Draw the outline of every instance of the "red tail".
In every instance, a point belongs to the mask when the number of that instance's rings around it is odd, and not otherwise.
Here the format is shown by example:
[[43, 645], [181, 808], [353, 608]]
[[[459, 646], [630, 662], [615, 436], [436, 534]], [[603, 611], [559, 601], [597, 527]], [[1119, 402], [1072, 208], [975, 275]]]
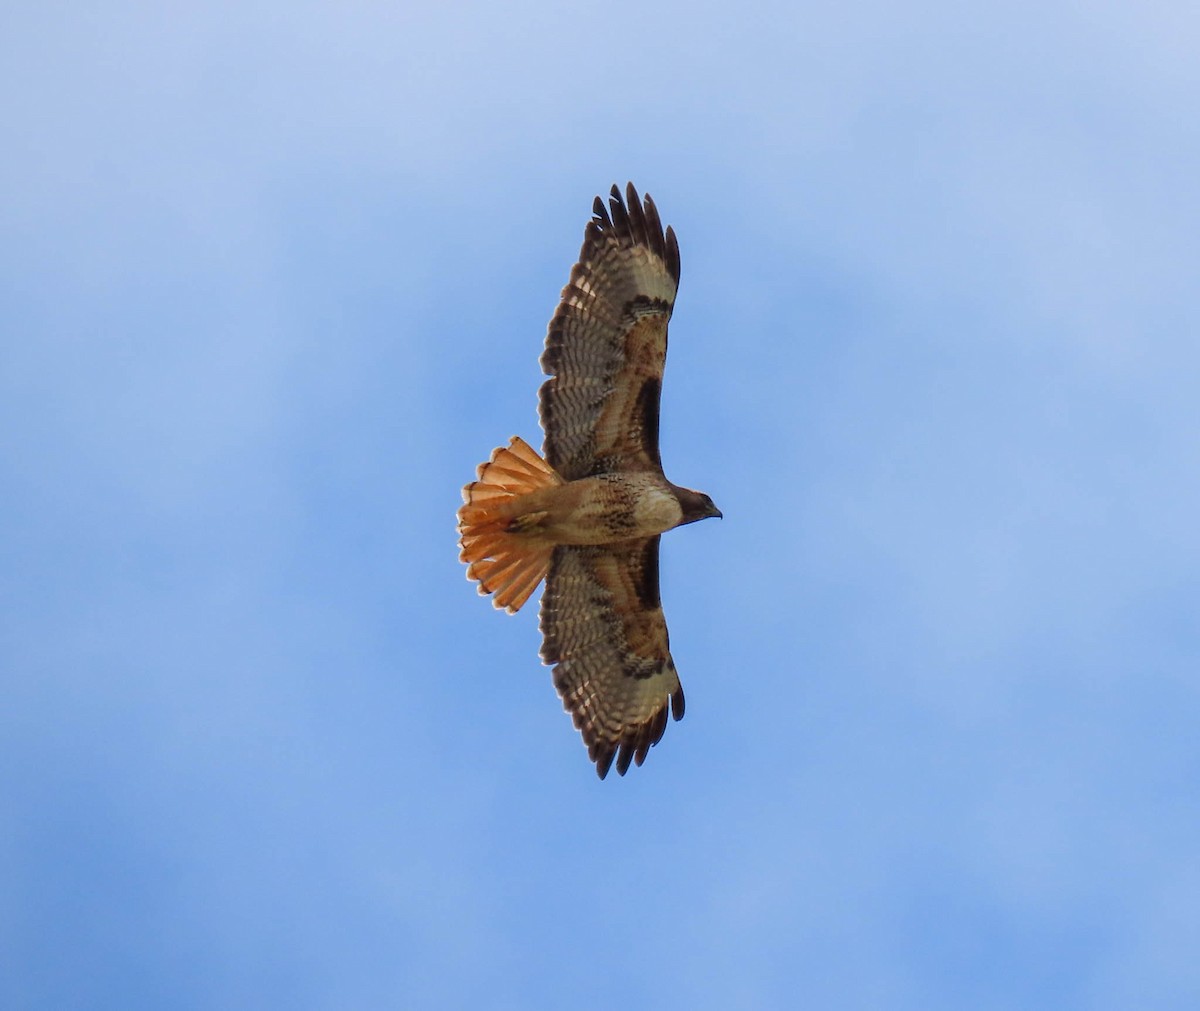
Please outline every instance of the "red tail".
[[467, 577], [479, 581], [479, 592], [484, 595], [492, 592], [494, 605], [513, 614], [526, 602], [548, 571], [553, 547], [532, 535], [512, 531], [512, 499], [533, 491], [562, 484], [562, 479], [531, 447], [518, 437], [513, 437], [509, 446], [495, 449], [489, 461], [478, 466], [478, 479], [463, 488], [464, 504], [458, 511], [461, 553], [459, 558], [468, 564]]

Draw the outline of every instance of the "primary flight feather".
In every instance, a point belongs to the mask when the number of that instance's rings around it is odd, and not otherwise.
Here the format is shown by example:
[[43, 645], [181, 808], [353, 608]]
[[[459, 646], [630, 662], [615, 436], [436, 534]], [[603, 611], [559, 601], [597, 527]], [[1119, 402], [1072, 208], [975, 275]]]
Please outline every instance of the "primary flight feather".
[[658, 446], [660, 392], [667, 345], [667, 331], [679, 280], [679, 249], [673, 229], [663, 227], [650, 195], [641, 200], [631, 183], [623, 196], [614, 185], [607, 205], [597, 196], [579, 257], [551, 321], [540, 363], [548, 378], [540, 388], [539, 409], [545, 437], [542, 457], [516, 436], [478, 468], [478, 479], [465, 487], [458, 515], [461, 557], [481, 594], [492, 594], [494, 605], [515, 613], [545, 578], [541, 602], [542, 660], [553, 667], [554, 684], [603, 780], [614, 761], [621, 776], [663, 737], [669, 711], [676, 721], [684, 714], [684, 695], [668, 646], [668, 634], [659, 597], [658, 558], [660, 535], [671, 528], [721, 514], [706, 494], [674, 485], [664, 477]]

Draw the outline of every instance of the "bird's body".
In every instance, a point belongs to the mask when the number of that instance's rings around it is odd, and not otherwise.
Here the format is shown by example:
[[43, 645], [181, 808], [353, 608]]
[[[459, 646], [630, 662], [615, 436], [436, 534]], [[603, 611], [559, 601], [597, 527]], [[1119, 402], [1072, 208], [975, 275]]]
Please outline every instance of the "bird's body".
[[542, 659], [555, 667], [554, 682], [603, 778], [614, 761], [622, 775], [632, 760], [639, 766], [665, 729], [668, 707], [676, 720], [683, 715], [683, 693], [669, 650], [658, 585], [659, 536], [671, 528], [720, 514], [707, 495], [674, 485], [663, 474], [658, 447], [659, 403], [669, 321], [679, 277], [679, 251], [672, 229], [663, 229], [650, 196], [642, 202], [630, 184], [624, 201], [615, 186], [607, 209], [597, 197], [580, 256], [550, 326], [541, 363], [549, 377], [540, 392], [540, 413], [546, 434], [544, 458], [517, 437], [478, 468], [478, 479], [464, 488], [464, 504], [458, 512], [461, 555], [482, 593], [492, 593], [495, 605], [515, 613], [545, 578], [541, 607]]
[[680, 524], [683, 516], [682, 508], [669, 483], [657, 475], [642, 472], [630, 474], [606, 474], [538, 488], [515, 496], [497, 507], [494, 516], [506, 520], [508, 530], [531, 541], [539, 539], [552, 544], [589, 545], [609, 544], [657, 535]]

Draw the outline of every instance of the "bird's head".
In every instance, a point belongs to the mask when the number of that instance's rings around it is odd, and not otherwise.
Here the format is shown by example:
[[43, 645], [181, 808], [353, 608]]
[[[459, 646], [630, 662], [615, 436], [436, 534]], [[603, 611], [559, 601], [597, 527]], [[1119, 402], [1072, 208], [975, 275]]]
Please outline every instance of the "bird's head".
[[695, 490], [674, 486], [674, 490], [681, 507], [683, 514], [680, 526], [710, 517], [723, 518], [723, 514], [715, 505], [709, 495]]

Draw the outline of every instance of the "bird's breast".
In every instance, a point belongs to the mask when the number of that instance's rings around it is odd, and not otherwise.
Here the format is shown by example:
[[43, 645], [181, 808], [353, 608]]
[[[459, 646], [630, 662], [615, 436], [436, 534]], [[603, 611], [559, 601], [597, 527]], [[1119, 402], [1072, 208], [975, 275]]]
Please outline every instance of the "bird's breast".
[[683, 514], [678, 501], [664, 480], [655, 474], [617, 474], [585, 478], [569, 482], [544, 494], [553, 496], [548, 515], [539, 533], [558, 543], [571, 544], [602, 544], [655, 536], [679, 524]]

